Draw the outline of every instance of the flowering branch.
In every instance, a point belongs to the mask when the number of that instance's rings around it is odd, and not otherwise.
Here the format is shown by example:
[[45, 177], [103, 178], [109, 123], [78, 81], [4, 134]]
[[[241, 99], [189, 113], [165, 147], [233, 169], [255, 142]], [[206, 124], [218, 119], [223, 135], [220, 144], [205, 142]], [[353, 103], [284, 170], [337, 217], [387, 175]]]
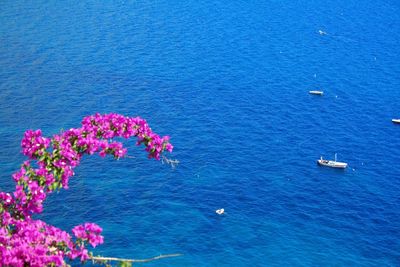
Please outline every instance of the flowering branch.
[[73, 238], [70, 234], [40, 220], [34, 220], [31, 215], [43, 212], [43, 203], [49, 193], [63, 188], [67, 189], [69, 180], [74, 174], [74, 168], [79, 165], [81, 158], [86, 154], [90, 155], [97, 153], [101, 156], [111, 155], [116, 159], [124, 157], [127, 151], [120, 142], [111, 141], [114, 137], [137, 138], [137, 145], [144, 144], [148, 157], [159, 160], [162, 152], [166, 150], [171, 152], [173, 147], [169, 142], [169, 136], [161, 137], [152, 132], [146, 121], [138, 117], [134, 118], [127, 117], [118, 114], [94, 115], [83, 118], [82, 127], [68, 130], [50, 138], [43, 137], [40, 130], [27, 130], [21, 143], [22, 151], [29, 159], [23, 163], [19, 171], [13, 174], [13, 179], [17, 184], [13, 194], [0, 192], [0, 266], [66, 266], [65, 259], [79, 259], [84, 262], [90, 257], [85, 245], [89, 244], [93, 247], [103, 243], [102, 229], [98, 225], [91, 223], [86, 223], [72, 228]]

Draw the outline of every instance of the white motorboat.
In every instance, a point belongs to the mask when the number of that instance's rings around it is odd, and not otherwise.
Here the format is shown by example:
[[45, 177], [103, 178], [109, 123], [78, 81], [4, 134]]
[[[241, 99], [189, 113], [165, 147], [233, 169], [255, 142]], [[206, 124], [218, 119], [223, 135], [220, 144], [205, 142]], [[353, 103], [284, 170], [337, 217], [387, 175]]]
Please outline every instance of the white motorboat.
[[225, 214], [224, 213], [224, 209], [222, 208], [217, 210], [216, 209], [216, 213], [219, 215]]
[[308, 92], [311, 94], [316, 95], [323, 95], [323, 91], [313, 90]]
[[400, 124], [400, 119], [392, 119], [392, 122], [398, 124]]
[[321, 157], [318, 161], [317, 159], [317, 161], [319, 165], [324, 166], [335, 168], [339, 168], [343, 169], [347, 167], [347, 163], [342, 162], [338, 162], [337, 159], [337, 154], [335, 154], [335, 160], [326, 160]]

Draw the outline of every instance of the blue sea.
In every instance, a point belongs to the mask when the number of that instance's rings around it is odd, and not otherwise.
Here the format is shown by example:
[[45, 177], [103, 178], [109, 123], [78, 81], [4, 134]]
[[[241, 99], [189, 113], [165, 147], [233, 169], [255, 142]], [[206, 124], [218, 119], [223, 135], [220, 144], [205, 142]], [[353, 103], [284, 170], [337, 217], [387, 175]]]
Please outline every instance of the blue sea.
[[[21, 154], [20, 142], [26, 129], [41, 129], [47, 137], [72, 127], [79, 127], [82, 117], [96, 113], [117, 113], [145, 118], [156, 133], [170, 136], [175, 149], [167, 157], [181, 162], [174, 168], [157, 160], [148, 160], [142, 147], [135, 146], [135, 141], [126, 142], [130, 157], [117, 161], [97, 156], [84, 158], [70, 184], [70, 189], [51, 194], [45, 203], [45, 211], [36, 217], [67, 231], [84, 222], [95, 222], [104, 229], [105, 243], [94, 250], [97, 255], [139, 259], [174, 253], [184, 255], [137, 265], [144, 266], [400, 266], [400, 126], [392, 123], [391, 119], [400, 117], [400, 2], [393, 0], [372, 1], [276, 0], [242, 1], [5, 1], [0, 7], [0, 190], [11, 192], [15, 188], [11, 176], [26, 158]], [[321, 156], [332, 160], [336, 152], [339, 160], [350, 164], [345, 171], [320, 167], [315, 162]], [[324, 96], [309, 95], [309, 90], [324, 90]], [[214, 210], [225, 208], [225, 214], [219, 216]]]

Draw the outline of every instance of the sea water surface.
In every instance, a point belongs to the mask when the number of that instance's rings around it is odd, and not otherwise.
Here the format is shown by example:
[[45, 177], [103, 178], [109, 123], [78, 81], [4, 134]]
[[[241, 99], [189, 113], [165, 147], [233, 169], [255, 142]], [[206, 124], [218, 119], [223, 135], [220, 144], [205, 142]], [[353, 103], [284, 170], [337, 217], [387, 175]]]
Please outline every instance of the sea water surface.
[[[13, 191], [14, 185], [11, 176], [25, 159], [20, 153], [20, 142], [26, 129], [41, 129], [48, 137], [70, 127], [79, 127], [82, 117], [93, 114], [114, 112], [147, 119], [153, 130], [162, 135], [170, 135], [175, 150], [167, 157], [181, 161], [176, 168], [146, 158], [145, 153], [131, 141], [126, 143], [131, 157], [116, 161], [93, 156], [83, 160], [70, 184], [70, 189], [53, 194], [46, 200], [44, 212], [37, 217], [66, 230], [86, 221], [98, 223], [104, 230], [105, 243], [95, 249], [96, 254], [126, 258], [146, 258], [163, 254], [180, 253], [184, 256], [142, 264], [148, 266], [400, 266], [400, 126], [393, 124], [390, 119], [400, 117], [400, 5], [398, 1], [326, 1], [320, 0], [198, 1], [1, 1], [0, 13], [0, 190]], [[320, 157], [333, 158], [335, 154], [350, 165], [345, 171], [318, 167], [315, 161]], [[324, 90], [323, 97], [309, 95], [308, 90]], [[220, 216], [214, 212], [223, 207], [227, 213]]]

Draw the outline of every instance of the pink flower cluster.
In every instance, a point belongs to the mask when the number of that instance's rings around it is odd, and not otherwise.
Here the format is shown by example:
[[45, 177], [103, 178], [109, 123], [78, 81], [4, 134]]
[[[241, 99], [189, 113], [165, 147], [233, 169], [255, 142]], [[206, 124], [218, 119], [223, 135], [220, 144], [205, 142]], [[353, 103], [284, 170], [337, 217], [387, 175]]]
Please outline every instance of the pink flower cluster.
[[[67, 233], [42, 221], [32, 219], [33, 214], [42, 212], [44, 202], [48, 193], [61, 188], [68, 188], [68, 181], [74, 174], [73, 169], [78, 166], [83, 155], [97, 153], [101, 156], [112, 155], [117, 159], [123, 157], [127, 151], [120, 142], [112, 141], [115, 137], [129, 138], [134, 136], [138, 138], [137, 145], [144, 144], [150, 158], [160, 159], [161, 153], [166, 150], [171, 152], [173, 147], [169, 142], [169, 136], [161, 137], [152, 132], [146, 121], [138, 117], [134, 118], [127, 117], [117, 114], [97, 114], [83, 118], [81, 128], [71, 129], [51, 138], [43, 137], [40, 130], [27, 130], [21, 143], [23, 154], [30, 158], [23, 163], [19, 171], [13, 174], [13, 179], [17, 184], [13, 194], [0, 192], [0, 266], [64, 266], [66, 257], [72, 260], [78, 258], [82, 261], [89, 259], [89, 253], [85, 246], [89, 244], [93, 247], [103, 243], [102, 230], [97, 224], [87, 223], [74, 227], [72, 231], [74, 238]], [[31, 161], [35, 161], [37, 167], [32, 166]]]
[[42, 134], [40, 129], [35, 131], [31, 130], [27, 130], [24, 135], [24, 137], [21, 143], [21, 146], [23, 150], [23, 154], [24, 154], [30, 157], [33, 157], [33, 155], [42, 153], [43, 149], [45, 149], [49, 146], [50, 142], [51, 141], [47, 138], [42, 137]]
[[84, 225], [80, 225], [73, 228], [72, 231], [74, 235], [78, 238], [83, 241], [87, 241], [94, 247], [95, 247], [99, 244], [103, 244], [103, 237], [99, 234], [101, 234], [102, 230], [98, 225], [91, 223], [85, 223]]

